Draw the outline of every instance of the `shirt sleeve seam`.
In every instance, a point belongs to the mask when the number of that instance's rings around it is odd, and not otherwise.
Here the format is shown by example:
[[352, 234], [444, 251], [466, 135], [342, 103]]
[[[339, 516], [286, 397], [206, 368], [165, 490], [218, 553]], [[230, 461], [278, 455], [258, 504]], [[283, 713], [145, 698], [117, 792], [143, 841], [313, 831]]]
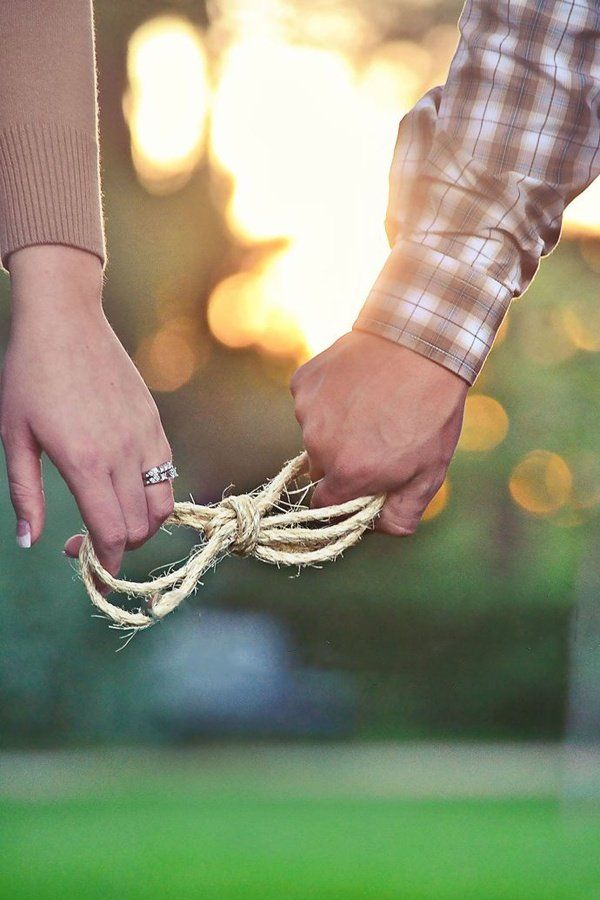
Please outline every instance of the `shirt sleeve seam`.
[[374, 318], [361, 316], [357, 321], [357, 326], [363, 326], [371, 323], [377, 326], [394, 331], [399, 336], [406, 335], [415, 340], [453, 360], [461, 366], [463, 366], [475, 375], [479, 372], [462, 358], [430, 342], [408, 330], [387, 322], [382, 321]]

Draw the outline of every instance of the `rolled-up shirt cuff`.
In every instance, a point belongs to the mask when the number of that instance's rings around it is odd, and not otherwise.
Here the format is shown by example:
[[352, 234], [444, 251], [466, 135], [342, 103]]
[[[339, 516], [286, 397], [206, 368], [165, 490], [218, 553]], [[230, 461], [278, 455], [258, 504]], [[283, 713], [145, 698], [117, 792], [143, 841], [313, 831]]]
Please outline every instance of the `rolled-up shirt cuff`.
[[491, 277], [484, 271], [427, 246], [402, 239], [395, 244], [355, 323], [353, 328], [379, 335], [414, 350], [453, 371], [470, 384], [474, 382], [491, 348], [495, 336], [513, 297], [512, 291]]
[[104, 265], [106, 257], [99, 180], [98, 145], [94, 137], [62, 124], [37, 122], [8, 126], [0, 132], [0, 258], [5, 266], [11, 253], [26, 246], [41, 244], [62, 244], [86, 250], [98, 256]]

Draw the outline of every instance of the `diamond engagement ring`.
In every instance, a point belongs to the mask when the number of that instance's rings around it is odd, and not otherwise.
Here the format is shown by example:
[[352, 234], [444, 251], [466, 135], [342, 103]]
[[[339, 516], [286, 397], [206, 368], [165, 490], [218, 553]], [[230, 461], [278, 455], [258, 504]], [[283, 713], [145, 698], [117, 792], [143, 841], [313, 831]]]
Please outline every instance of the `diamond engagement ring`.
[[171, 459], [142, 473], [143, 485], [148, 486], [166, 481], [170, 481], [177, 477], [177, 471]]

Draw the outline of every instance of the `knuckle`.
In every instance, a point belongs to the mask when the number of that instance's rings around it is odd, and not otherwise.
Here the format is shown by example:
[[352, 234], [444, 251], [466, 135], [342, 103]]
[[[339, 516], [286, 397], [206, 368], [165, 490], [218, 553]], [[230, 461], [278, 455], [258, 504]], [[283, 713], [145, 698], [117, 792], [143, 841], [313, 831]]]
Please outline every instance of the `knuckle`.
[[327, 473], [329, 479], [331, 483], [337, 485], [344, 484], [348, 485], [350, 479], [348, 470], [343, 462], [338, 460]]
[[86, 477], [99, 471], [102, 465], [101, 456], [97, 449], [92, 446], [82, 446], [73, 448], [70, 454], [70, 467], [73, 471]]
[[148, 538], [149, 534], [148, 524], [142, 523], [131, 527], [128, 531], [127, 539], [130, 544], [141, 544]]
[[136, 451], [138, 441], [134, 437], [132, 434], [125, 433], [121, 436], [119, 450], [119, 455], [125, 459], [130, 458]]
[[152, 533], [158, 529], [169, 517], [172, 513], [174, 509], [174, 501], [172, 496], [155, 501], [150, 512], [150, 520]]
[[312, 499], [311, 505], [318, 507], [329, 506], [333, 506], [337, 504], [342, 503], [351, 498], [334, 484], [333, 485], [328, 477], [327, 480], [319, 483]]
[[407, 522], [398, 519], [394, 516], [388, 516], [390, 515], [381, 517], [381, 528], [384, 532], [394, 536], [408, 536], [412, 535], [416, 532], [418, 525], [418, 521]]
[[294, 401], [294, 414], [296, 419], [302, 427], [307, 414], [307, 406], [296, 394]]
[[445, 479], [443, 477], [438, 479], [434, 479], [430, 486], [430, 491], [428, 497], [428, 501], [434, 497], [441, 489], [444, 484]]
[[305, 448], [311, 456], [317, 456], [323, 443], [323, 430], [313, 421], [303, 426], [302, 435]]
[[339, 455], [330, 473], [331, 480], [338, 484], [343, 484], [350, 490], [364, 486], [368, 481], [371, 473], [368, 464], [364, 461], [349, 455]]
[[295, 398], [301, 387], [302, 383], [304, 379], [304, 366], [300, 366], [294, 373], [290, 380], [290, 391], [293, 397]]
[[444, 478], [435, 476], [427, 479], [422, 482], [420, 492], [420, 496], [423, 503], [425, 506], [435, 496], [442, 486], [444, 482]]
[[376, 526], [379, 531], [396, 536], [409, 536], [415, 533], [421, 520], [423, 509], [420, 503], [407, 503], [405, 498], [391, 498], [386, 504], [383, 509]]
[[124, 527], [117, 525], [113, 525], [108, 527], [100, 537], [101, 544], [107, 551], [120, 551], [125, 545], [127, 537]]

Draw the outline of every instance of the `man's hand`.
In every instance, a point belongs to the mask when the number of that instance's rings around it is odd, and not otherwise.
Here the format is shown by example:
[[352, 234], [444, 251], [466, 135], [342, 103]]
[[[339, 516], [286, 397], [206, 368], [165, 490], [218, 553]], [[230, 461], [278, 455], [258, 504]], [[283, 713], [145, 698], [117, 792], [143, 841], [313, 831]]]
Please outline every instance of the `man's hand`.
[[[164, 483], [144, 488], [141, 472], [170, 458], [171, 452], [154, 402], [140, 376], [104, 316], [101, 305], [102, 274], [100, 261], [90, 253], [60, 246], [36, 246], [17, 251], [10, 256], [13, 305], [11, 332], [3, 373], [0, 400], [0, 431], [5, 450], [11, 498], [18, 519], [16, 540], [25, 547], [39, 539], [44, 523], [44, 500], [40, 459], [44, 450], [57, 467], [75, 497], [101, 563], [110, 573], [117, 575], [124, 549], [138, 546], [154, 533], [173, 509], [172, 485]], [[68, 542], [67, 553], [76, 556], [81, 542], [79, 537]]]
[[321, 479], [313, 495], [313, 505], [317, 507], [340, 503], [361, 496], [385, 492], [389, 496], [377, 523], [378, 530], [395, 535], [408, 535], [414, 532], [427, 505], [442, 484], [459, 437], [468, 385], [463, 379], [441, 366], [418, 354], [383, 338], [360, 332], [351, 332], [297, 370], [291, 383], [296, 415], [302, 429], [304, 445], [309, 454], [312, 478]]

